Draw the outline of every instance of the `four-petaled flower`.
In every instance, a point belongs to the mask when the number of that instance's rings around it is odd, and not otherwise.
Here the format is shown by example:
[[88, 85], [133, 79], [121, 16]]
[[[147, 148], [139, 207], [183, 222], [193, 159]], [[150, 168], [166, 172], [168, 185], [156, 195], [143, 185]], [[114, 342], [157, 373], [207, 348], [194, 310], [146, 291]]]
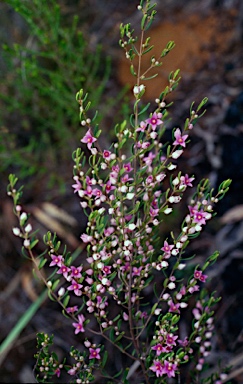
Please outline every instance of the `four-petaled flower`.
[[166, 360], [164, 362], [164, 372], [169, 378], [171, 377], [175, 377], [175, 371], [177, 368], [177, 364], [174, 364]]
[[193, 220], [195, 223], [202, 224], [206, 224], [206, 220], [205, 218], [207, 214], [206, 212], [202, 211], [195, 211], [194, 214]]
[[155, 361], [154, 359], [153, 364], [149, 369], [156, 373], [157, 378], [158, 377], [161, 376], [165, 373], [164, 371], [164, 367], [160, 361], [156, 360]]
[[75, 330], [75, 334], [77, 334], [81, 332], [84, 332], [84, 329], [83, 324], [85, 320], [85, 318], [83, 314], [79, 315], [78, 316], [78, 323], [73, 323], [72, 325], [76, 328]]
[[155, 130], [158, 124], [159, 125], [163, 123], [162, 119], [161, 121], [162, 113], [158, 113], [157, 115], [156, 111], [150, 118], [146, 120], [146, 123], [151, 125], [152, 129]]
[[63, 264], [63, 260], [64, 262], [63, 256], [59, 255], [58, 256], [52, 255], [51, 256], [52, 260], [50, 264], [48, 265], [51, 266], [56, 266], [61, 267]]
[[78, 267], [71, 266], [70, 269], [71, 267], [71, 277], [77, 278], [81, 278], [81, 276], [82, 266]]
[[90, 356], [89, 354], [89, 359], [97, 359], [99, 360], [101, 358], [99, 352], [100, 352], [100, 348], [95, 348], [97, 349], [91, 348], [89, 348]]
[[91, 147], [93, 142], [97, 141], [97, 139], [96, 138], [92, 136], [90, 129], [89, 129], [81, 141], [82, 143], [86, 143], [89, 150], [91, 150]]
[[151, 348], [151, 349], [156, 351], [156, 355], [159, 356], [163, 351], [164, 353], [164, 346], [163, 348], [162, 343], [161, 345], [160, 343], [156, 345]]
[[173, 143], [173, 145], [180, 145], [185, 148], [186, 144], [185, 142], [188, 136], [189, 135], [183, 135], [183, 137], [179, 128], [177, 128], [174, 133], [174, 136], [176, 140]]
[[70, 270], [70, 268], [64, 265], [63, 264], [57, 272], [57, 274], [62, 274], [66, 279], [68, 278], [68, 274]]
[[174, 247], [174, 245], [169, 245], [167, 241], [164, 241], [164, 246], [161, 248], [162, 252], [163, 250], [168, 257], [171, 253], [171, 251]]
[[79, 296], [83, 295], [82, 294], [81, 288], [83, 287], [83, 285], [78, 283], [74, 280], [72, 280], [72, 284], [66, 289], [69, 290], [73, 290], [75, 294], [75, 295]]

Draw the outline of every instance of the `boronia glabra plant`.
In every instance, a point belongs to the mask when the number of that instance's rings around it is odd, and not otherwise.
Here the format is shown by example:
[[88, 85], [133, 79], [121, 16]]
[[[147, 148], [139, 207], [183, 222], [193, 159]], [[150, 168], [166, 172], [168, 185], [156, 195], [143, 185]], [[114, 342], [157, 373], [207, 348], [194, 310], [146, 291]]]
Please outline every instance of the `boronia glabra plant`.
[[[142, 0], [137, 8], [141, 15], [141, 34], [138, 40], [129, 24], [121, 25], [120, 45], [125, 51], [134, 79], [134, 104], [130, 122], [125, 121], [115, 126], [115, 139], [108, 149], [99, 144], [100, 131], [94, 117], [89, 115], [90, 102], [82, 89], [75, 95], [80, 108], [80, 117], [83, 134], [81, 140], [82, 146], [73, 153], [74, 164], [73, 189], [87, 218], [86, 231], [80, 235], [85, 247], [86, 260], [81, 262], [70, 253], [63, 249], [55, 234], [47, 233], [43, 238], [48, 250], [36, 258], [33, 251], [38, 241], [29, 221], [29, 216], [21, 206], [22, 188], [16, 189], [17, 178], [10, 174], [8, 192], [14, 202], [14, 212], [19, 220], [19, 226], [13, 229], [14, 234], [23, 240], [23, 251], [40, 270], [47, 267], [41, 276], [49, 292], [49, 296], [60, 304], [64, 316], [70, 318], [70, 325], [77, 336], [77, 348], [71, 347], [69, 360], [59, 361], [56, 353], [50, 350], [54, 337], [40, 332], [37, 337], [38, 349], [35, 368], [38, 382], [51, 382], [53, 378], [72, 383], [181, 383], [186, 366], [190, 367], [191, 376], [190, 383], [222, 383], [226, 377], [224, 372], [215, 373], [204, 379], [200, 378], [206, 358], [210, 352], [214, 324], [214, 312], [212, 308], [218, 300], [214, 294], [208, 295], [203, 286], [207, 279], [206, 269], [216, 261], [219, 252], [214, 253], [202, 264], [189, 271], [187, 267], [187, 247], [201, 232], [214, 215], [214, 206], [227, 193], [231, 181], [227, 180], [220, 185], [217, 192], [213, 190], [205, 178], [194, 187], [194, 176], [186, 174], [178, 168], [178, 159], [183, 153], [189, 141], [189, 133], [203, 113], [206, 98], [196, 107], [192, 104], [183, 128], [174, 127], [171, 142], [163, 142], [168, 112], [167, 96], [178, 86], [179, 71], [170, 73], [168, 86], [156, 97], [154, 108], [142, 102], [146, 86], [151, 70], [162, 65], [161, 59], [175, 46], [171, 41], [158, 58], [151, 56], [151, 66], [142, 72], [141, 62], [145, 54], [149, 54], [153, 47], [145, 33], [149, 28], [156, 13], [154, 4]], [[176, 229], [167, 234], [163, 234], [163, 225], [174, 212], [184, 193], [191, 188], [192, 192], [185, 217]], [[181, 321], [188, 310], [192, 323], [186, 335], [181, 331]], [[113, 354], [120, 369], [116, 371]], [[49, 278], [45, 277], [49, 269]]]

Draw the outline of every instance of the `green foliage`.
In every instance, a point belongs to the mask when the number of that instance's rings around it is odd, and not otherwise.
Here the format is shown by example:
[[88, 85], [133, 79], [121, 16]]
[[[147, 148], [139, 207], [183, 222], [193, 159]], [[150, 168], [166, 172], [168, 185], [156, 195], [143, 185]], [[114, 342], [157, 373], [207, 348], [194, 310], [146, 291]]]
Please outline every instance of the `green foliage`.
[[48, 173], [48, 182], [64, 186], [65, 182], [58, 172], [58, 168], [69, 161], [70, 149], [74, 149], [79, 138], [81, 129], [76, 106], [73, 102], [73, 95], [81, 85], [90, 93], [93, 109], [99, 104], [109, 75], [110, 67], [108, 58], [102, 61], [101, 47], [97, 48], [95, 52], [90, 52], [82, 32], [82, 24], [76, 16], [71, 20], [63, 15], [61, 6], [54, 0], [33, 1], [11, 0], [5, 0], [5, 3], [15, 10], [25, 21], [28, 34], [28, 39], [21, 44], [3, 44], [3, 53], [5, 65], [7, 71], [1, 75], [0, 102], [2, 113], [0, 120], [0, 169], [18, 173], [21, 178], [33, 175], [39, 179]]

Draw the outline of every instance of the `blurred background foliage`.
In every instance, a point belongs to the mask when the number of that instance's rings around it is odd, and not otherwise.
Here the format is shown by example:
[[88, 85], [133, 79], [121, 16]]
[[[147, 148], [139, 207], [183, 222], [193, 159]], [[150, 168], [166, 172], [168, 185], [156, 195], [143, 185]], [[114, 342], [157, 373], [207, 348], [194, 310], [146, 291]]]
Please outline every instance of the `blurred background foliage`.
[[[91, 51], [82, 30], [82, 24], [86, 21], [81, 17], [65, 14], [65, 3], [48, 0], [39, 1], [5, 0], [7, 13], [16, 12], [14, 20], [22, 26], [23, 36], [15, 36], [15, 40], [20, 40], [20, 42], [10, 41], [7, 30], [17, 26], [10, 25], [2, 31], [3, 48], [1, 57], [0, 102], [1, 113], [0, 118], [0, 172], [6, 175], [10, 172], [16, 173], [23, 181], [28, 180], [28, 186], [42, 182], [50, 189], [54, 184], [59, 186], [63, 192], [65, 188], [65, 176], [66, 167], [70, 162], [72, 151], [76, 148], [83, 133], [80, 125], [78, 106], [75, 100], [75, 94], [82, 87], [89, 93], [89, 97], [92, 101], [93, 112], [102, 106], [102, 118], [115, 101], [114, 98], [103, 97], [110, 73], [110, 60], [103, 54], [100, 45]], [[71, 167], [67, 171], [70, 180]]]

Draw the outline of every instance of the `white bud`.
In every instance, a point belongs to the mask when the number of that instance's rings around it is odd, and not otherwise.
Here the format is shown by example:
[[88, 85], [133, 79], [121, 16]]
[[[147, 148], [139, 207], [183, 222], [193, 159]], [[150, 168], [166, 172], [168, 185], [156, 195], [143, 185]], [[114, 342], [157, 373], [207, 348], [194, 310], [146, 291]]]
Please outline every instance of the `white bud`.
[[13, 233], [15, 236], [19, 236], [21, 232], [19, 228], [17, 227], [16, 227], [12, 229]]
[[59, 297], [63, 296], [65, 292], [65, 288], [63, 287], [61, 287], [58, 291], [58, 295]]
[[28, 224], [25, 228], [25, 232], [27, 232], [28, 233], [32, 231], [32, 228], [31, 224]]
[[162, 212], [167, 215], [171, 213], [173, 209], [171, 208], [167, 208]]

